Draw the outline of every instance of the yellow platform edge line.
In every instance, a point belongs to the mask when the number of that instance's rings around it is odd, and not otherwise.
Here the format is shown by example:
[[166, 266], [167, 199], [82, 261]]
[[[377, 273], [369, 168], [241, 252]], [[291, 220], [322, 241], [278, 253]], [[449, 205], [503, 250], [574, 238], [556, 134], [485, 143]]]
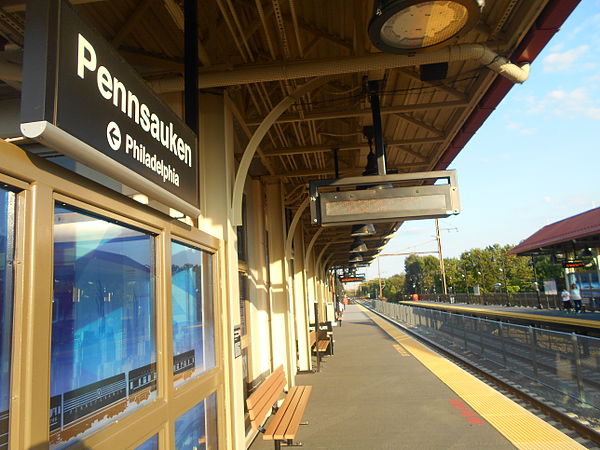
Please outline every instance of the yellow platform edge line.
[[584, 449], [584, 447], [559, 430], [554, 427], [445, 358], [434, 352], [383, 319], [367, 310], [362, 305], [358, 305], [362, 311], [395, 340], [402, 339], [402, 346], [462, 399], [492, 426], [518, 448], [524, 450], [551, 449]]

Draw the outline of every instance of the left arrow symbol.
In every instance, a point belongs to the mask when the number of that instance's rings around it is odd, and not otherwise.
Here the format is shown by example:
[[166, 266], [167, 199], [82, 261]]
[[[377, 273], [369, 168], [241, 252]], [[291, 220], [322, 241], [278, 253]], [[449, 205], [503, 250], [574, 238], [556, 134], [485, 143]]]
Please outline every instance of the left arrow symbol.
[[106, 131], [107, 140], [109, 145], [112, 149], [116, 151], [120, 148], [122, 139], [120, 129], [118, 125], [112, 120], [108, 125]]

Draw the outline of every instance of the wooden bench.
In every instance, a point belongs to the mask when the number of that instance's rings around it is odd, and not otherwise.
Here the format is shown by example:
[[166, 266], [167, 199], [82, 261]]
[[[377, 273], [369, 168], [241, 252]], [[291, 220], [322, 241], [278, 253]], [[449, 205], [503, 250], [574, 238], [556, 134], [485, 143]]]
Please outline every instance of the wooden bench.
[[317, 371], [320, 371], [320, 364], [323, 353], [327, 352], [330, 346], [331, 340], [326, 330], [320, 330], [318, 331], [314, 330], [310, 332], [310, 344], [311, 350], [315, 352], [317, 359]]
[[[302, 443], [294, 443], [295, 436], [301, 423], [301, 419], [311, 393], [312, 386], [294, 386], [287, 393], [281, 406], [277, 407], [277, 403], [281, 395], [285, 390], [286, 380], [283, 366], [279, 366], [274, 372], [270, 374], [256, 390], [250, 395], [246, 401], [252, 428], [262, 432], [264, 440], [274, 440], [275, 449], [280, 449], [282, 441], [289, 446], [298, 446]], [[264, 425], [271, 412], [276, 413], [265, 429]]]

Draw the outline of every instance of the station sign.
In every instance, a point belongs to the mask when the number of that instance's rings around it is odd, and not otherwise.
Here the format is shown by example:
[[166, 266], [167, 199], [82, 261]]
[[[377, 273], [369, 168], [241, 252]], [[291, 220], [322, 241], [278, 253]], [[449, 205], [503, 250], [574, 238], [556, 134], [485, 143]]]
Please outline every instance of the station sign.
[[365, 276], [363, 275], [355, 275], [357, 276], [352, 276], [340, 277], [340, 282], [344, 283], [355, 282], [361, 282], [365, 281]]
[[84, 22], [65, 0], [28, 0], [23, 73], [23, 90], [21, 110], [21, 129], [23, 134], [169, 206], [192, 216], [199, 214], [198, 151], [197, 136], [170, 108], [159, 99], [138, 74], [103, 37]]
[[565, 260], [562, 264], [564, 268], [575, 268], [584, 267], [586, 263], [587, 262], [581, 259], [568, 259], [570, 260]]

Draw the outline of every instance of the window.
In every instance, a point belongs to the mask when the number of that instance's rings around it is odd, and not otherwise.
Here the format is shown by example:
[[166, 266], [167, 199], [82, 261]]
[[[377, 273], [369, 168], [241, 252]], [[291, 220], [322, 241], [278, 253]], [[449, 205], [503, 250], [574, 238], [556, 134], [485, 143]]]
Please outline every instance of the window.
[[217, 434], [216, 397], [214, 393], [198, 404], [177, 419], [175, 423], [175, 431], [176, 449], [195, 449], [200, 450], [207, 449], [217, 449]]
[[155, 257], [153, 236], [137, 229], [57, 203], [54, 210], [54, 285], [51, 354], [50, 445], [60, 447], [99, 428], [106, 422], [132, 410], [156, 397]]
[[179, 386], [209, 369], [215, 366], [214, 345], [213, 287], [212, 274], [212, 254], [178, 242], [172, 242], [172, 295], [174, 374], [175, 386]]
[[158, 435], [154, 435], [136, 448], [135, 450], [158, 450]]
[[15, 193], [0, 187], [0, 449], [8, 449], [9, 410], [10, 394], [10, 373], [12, 330], [13, 287], [13, 279], [12, 262], [14, 258], [15, 206]]

